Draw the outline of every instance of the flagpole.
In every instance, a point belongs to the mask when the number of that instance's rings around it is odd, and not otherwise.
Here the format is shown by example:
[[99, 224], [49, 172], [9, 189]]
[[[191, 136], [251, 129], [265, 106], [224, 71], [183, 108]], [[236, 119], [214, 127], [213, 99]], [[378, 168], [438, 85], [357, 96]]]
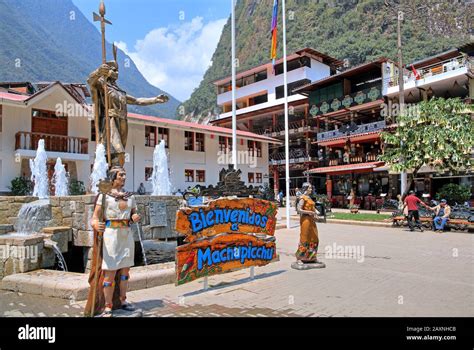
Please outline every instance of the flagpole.
[[231, 14], [231, 42], [232, 60], [231, 64], [232, 70], [232, 162], [235, 170], [237, 167], [237, 131], [236, 108], [236, 82], [235, 51], [235, 0], [231, 0], [231, 5], [232, 9]]
[[290, 229], [290, 186], [289, 163], [289, 134], [288, 111], [288, 102], [287, 79], [287, 61], [286, 38], [286, 7], [285, 0], [282, 0], [282, 11], [283, 33], [283, 63], [284, 85], [284, 104], [285, 116], [284, 120], [285, 128], [285, 173], [286, 183], [286, 227]]

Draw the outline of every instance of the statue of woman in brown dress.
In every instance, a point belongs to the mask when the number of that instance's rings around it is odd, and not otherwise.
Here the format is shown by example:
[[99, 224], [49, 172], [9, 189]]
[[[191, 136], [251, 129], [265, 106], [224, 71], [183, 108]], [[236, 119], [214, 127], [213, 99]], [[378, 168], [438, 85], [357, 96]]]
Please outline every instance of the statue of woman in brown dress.
[[319, 243], [318, 232], [316, 224], [317, 213], [314, 201], [309, 197], [312, 193], [312, 185], [309, 183], [304, 183], [301, 189], [302, 195], [298, 197], [297, 207], [297, 211], [300, 216], [300, 239], [297, 252], [296, 253], [297, 262], [292, 264], [292, 268], [300, 270], [315, 268], [321, 268], [326, 267], [324, 263], [318, 261], [317, 256], [318, 245]]

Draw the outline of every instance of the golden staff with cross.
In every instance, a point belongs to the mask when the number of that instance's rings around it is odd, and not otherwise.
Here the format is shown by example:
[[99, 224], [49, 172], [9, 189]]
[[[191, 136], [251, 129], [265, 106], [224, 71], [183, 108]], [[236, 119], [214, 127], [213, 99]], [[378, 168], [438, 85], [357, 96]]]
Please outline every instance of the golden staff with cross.
[[[101, 21], [102, 49], [102, 63], [106, 65], [106, 50], [105, 27], [106, 24], [112, 25], [112, 23], [105, 18], [106, 11], [104, 2], [101, 0], [99, 7], [99, 15], [94, 12], [93, 15], [93, 21], [96, 22]], [[110, 123], [108, 106], [107, 85], [107, 77], [104, 86], [104, 100], [106, 128], [106, 139], [107, 159], [109, 167], [111, 166], [110, 138]], [[97, 143], [99, 132], [99, 117], [96, 109], [95, 121], [96, 137], [96, 141]]]

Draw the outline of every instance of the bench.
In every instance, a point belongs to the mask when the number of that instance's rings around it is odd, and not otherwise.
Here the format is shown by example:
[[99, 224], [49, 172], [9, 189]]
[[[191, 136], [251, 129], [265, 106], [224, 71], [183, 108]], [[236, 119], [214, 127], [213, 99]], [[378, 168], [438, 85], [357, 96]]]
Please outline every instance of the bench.
[[[446, 228], [448, 228], [460, 231], [467, 231], [470, 229], [474, 229], [474, 223], [469, 221], [465, 219], [451, 219], [446, 223]], [[392, 219], [393, 226], [402, 226], [407, 225], [407, 219], [403, 216], [394, 216]], [[433, 228], [433, 217], [420, 217], [420, 221], [425, 228]]]

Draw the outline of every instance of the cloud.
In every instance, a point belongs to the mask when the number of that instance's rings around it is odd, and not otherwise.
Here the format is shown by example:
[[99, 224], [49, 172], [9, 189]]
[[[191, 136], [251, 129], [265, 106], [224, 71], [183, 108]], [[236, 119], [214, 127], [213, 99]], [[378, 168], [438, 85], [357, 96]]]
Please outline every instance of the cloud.
[[117, 46], [132, 58], [140, 71], [150, 83], [168, 92], [175, 97], [182, 101], [188, 99], [193, 91], [199, 84], [205, 72], [210, 65], [212, 56], [216, 48], [227, 19], [220, 19], [203, 24], [203, 17], [195, 17], [189, 22], [184, 22], [178, 26], [163, 27], [152, 30], [142, 39], [136, 41], [133, 50], [129, 50], [125, 42], [118, 42]]

